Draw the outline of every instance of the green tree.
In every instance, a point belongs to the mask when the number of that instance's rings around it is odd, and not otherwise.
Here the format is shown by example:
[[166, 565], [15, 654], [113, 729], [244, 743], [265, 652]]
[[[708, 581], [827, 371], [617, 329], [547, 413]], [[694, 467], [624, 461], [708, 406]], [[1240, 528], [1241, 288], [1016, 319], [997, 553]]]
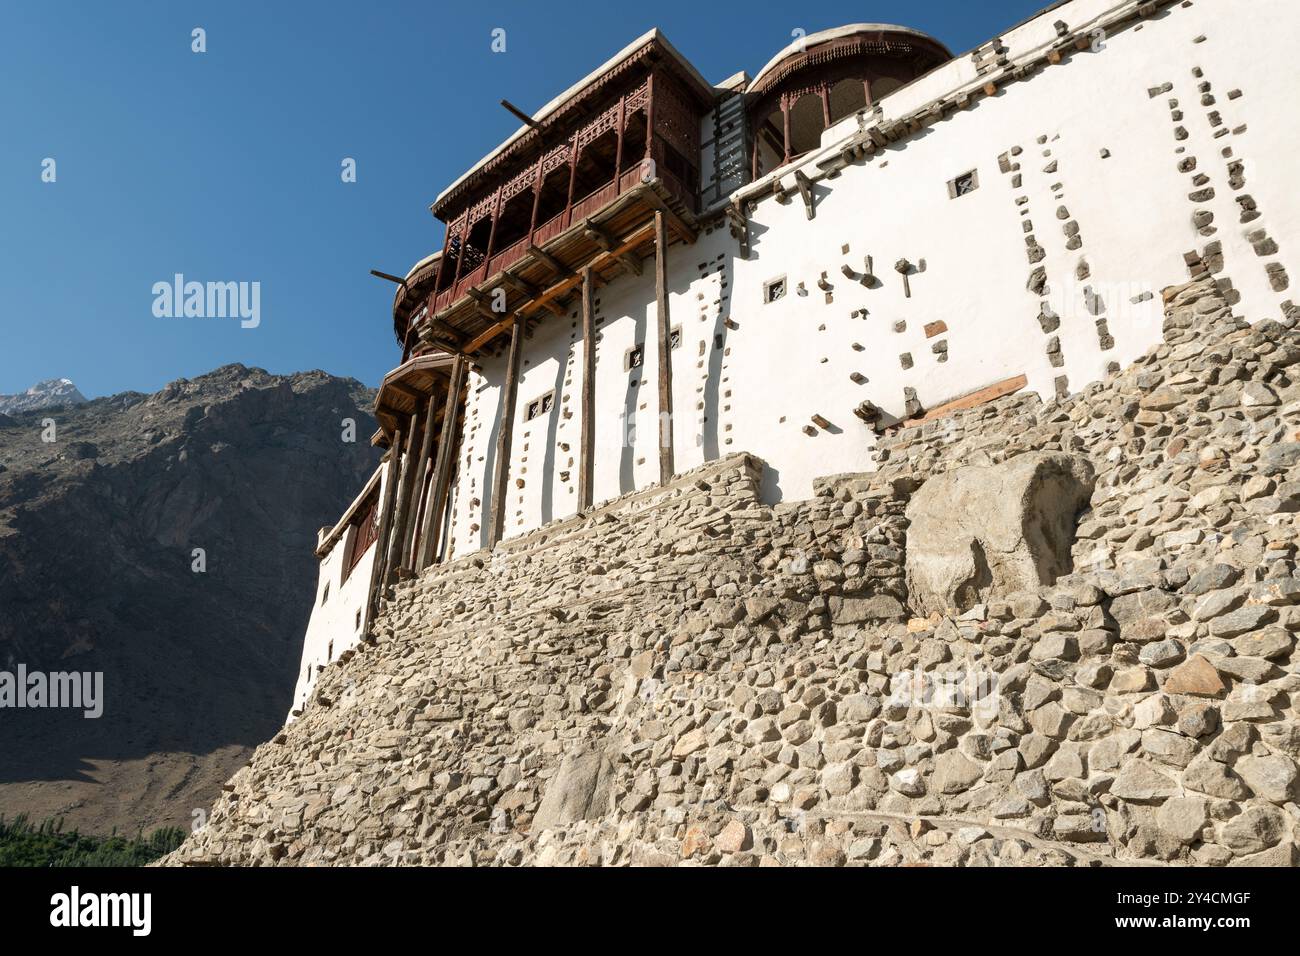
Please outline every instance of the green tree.
[[78, 830], [65, 831], [62, 818], [49, 819], [33, 825], [25, 815], [18, 815], [9, 822], [0, 815], [0, 867], [125, 867], [142, 866], [160, 858], [178, 847], [185, 837], [185, 832], [177, 827], [161, 828], [146, 836], [141, 831], [129, 840], [115, 831], [107, 836], [82, 835]]

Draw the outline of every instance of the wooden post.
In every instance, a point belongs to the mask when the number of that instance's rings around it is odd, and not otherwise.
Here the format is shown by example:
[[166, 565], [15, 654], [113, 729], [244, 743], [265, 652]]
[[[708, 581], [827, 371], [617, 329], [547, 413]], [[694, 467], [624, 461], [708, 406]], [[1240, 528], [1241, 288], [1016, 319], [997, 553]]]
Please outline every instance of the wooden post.
[[496, 197], [493, 205], [492, 218], [484, 261], [489, 264], [485, 274], [485, 278], [490, 272], [490, 259], [495, 253], [495, 239], [499, 217], [502, 205], [503, 187], [498, 187], [496, 191]]
[[374, 546], [375, 550], [369, 587], [368, 617], [372, 626], [379, 602], [379, 595], [383, 585], [383, 570], [387, 539], [391, 527], [400, 452], [403, 436], [403, 430], [400, 424], [395, 430], [390, 445], [389, 456], [383, 481], [383, 506], [380, 517], [380, 522]]
[[399, 566], [402, 552], [402, 544], [409, 517], [409, 512], [414, 476], [413, 460], [415, 452], [415, 439], [420, 430], [420, 420], [418, 404], [410, 419], [397, 492], [396, 509], [386, 549], [384, 580], [386, 581], [394, 570]]
[[431, 490], [431, 469], [427, 462], [423, 474], [417, 475], [415, 496], [412, 506], [410, 532], [403, 551], [403, 566], [407, 567], [414, 573], [418, 573], [417, 561], [421, 530], [423, 527], [425, 511], [427, 507]]
[[791, 147], [790, 114], [790, 104], [788, 100], [788, 94], [782, 92], [781, 99], [783, 118], [783, 134], [784, 146], [783, 165], [790, 163], [792, 154]]
[[578, 490], [578, 512], [584, 512], [593, 505], [594, 449], [595, 426], [594, 405], [596, 361], [596, 341], [594, 324], [593, 285], [591, 267], [582, 268], [582, 305], [583, 373], [581, 399], [581, 439]]
[[442, 528], [442, 515], [455, 453], [461, 390], [464, 382], [466, 361], [463, 355], [458, 355], [453, 362], [441, 435], [423, 521], [418, 553], [415, 568], [418, 572], [428, 566], [436, 555]]
[[537, 160], [537, 170], [533, 187], [534, 192], [528, 237], [529, 246], [533, 243], [533, 237], [538, 225], [537, 218], [539, 209], [543, 180], [542, 172], [547, 154], [543, 153], [542, 157]]
[[645, 111], [646, 115], [646, 147], [644, 159], [649, 160], [654, 160], [654, 152], [653, 148], [655, 129], [656, 112], [655, 89], [655, 74], [652, 70], [646, 81], [647, 91]]
[[424, 491], [425, 477], [432, 448], [436, 425], [437, 402], [435, 394], [431, 393], [425, 408], [425, 415], [423, 435], [419, 451], [414, 463], [412, 488], [412, 503], [402, 530], [399, 557], [402, 566], [415, 570], [414, 550], [416, 537], [418, 533], [421, 503], [425, 498]]
[[432, 321], [434, 314], [434, 306], [438, 293], [442, 291], [441, 280], [450, 251], [451, 229], [451, 224], [446, 224], [444, 231], [444, 241], [441, 254], [435, 274], [429, 305], [429, 316]]
[[675, 473], [674, 460], [672, 410], [671, 341], [671, 326], [667, 293], [666, 261], [667, 245], [665, 219], [662, 209], [655, 211], [655, 271], [659, 348], [658, 352], [659, 424], [657, 431], [659, 444], [660, 476], [661, 483], [667, 483]]
[[494, 548], [503, 536], [513, 428], [517, 393], [517, 384], [522, 347], [524, 318], [516, 315], [512, 326], [506, 373], [501, 402], [490, 518], [488, 548]]
[[459, 235], [460, 244], [457, 251], [457, 263], [452, 279], [451, 287], [454, 288], [462, 276], [462, 269], [467, 257], [468, 239], [471, 225], [469, 221], [469, 209], [463, 214], [461, 229]]
[[[627, 96], [625, 95], [619, 100], [619, 109], [617, 121], [618, 127], [616, 144], [615, 183], [621, 183], [623, 168], [623, 147], [626, 122], [626, 106]], [[621, 193], [621, 186], [616, 188], [616, 192]]]
[[573, 133], [570, 160], [570, 177], [566, 205], [564, 213], [563, 228], [567, 229], [571, 223], [571, 212], [575, 200], [576, 178], [576, 172], [580, 154], [579, 139], [580, 131]]

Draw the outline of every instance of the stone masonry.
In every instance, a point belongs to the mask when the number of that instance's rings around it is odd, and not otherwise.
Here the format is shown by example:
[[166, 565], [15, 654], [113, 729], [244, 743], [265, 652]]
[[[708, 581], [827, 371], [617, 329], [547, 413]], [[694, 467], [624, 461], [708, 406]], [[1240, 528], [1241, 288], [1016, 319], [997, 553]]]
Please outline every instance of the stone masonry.
[[[1165, 341], [1127, 370], [1058, 403], [1019, 394], [884, 438], [874, 472], [823, 479], [811, 500], [765, 507], [758, 499], [761, 462], [743, 453], [428, 573], [390, 588], [374, 641], [327, 668], [306, 710], [229, 781], [207, 824], [165, 862], [176, 864], [350, 864], [1085, 865], [1139, 863], [1295, 865], [1300, 838], [1296, 640], [1300, 610], [1295, 544], [1300, 495], [1300, 333], [1278, 322], [1237, 320], [1211, 282], [1167, 290]], [[1043, 507], [1069, 515], [1068, 560], [1038, 563], [1038, 579], [984, 580], [955, 607], [914, 607], [906, 584], [928, 545], [909, 538], [909, 505], [928, 482], [973, 468], [1000, 474], [1025, 453], [1048, 453], [1091, 484], [1080, 511], [1026, 493], [997, 526], [1037, 527]], [[943, 522], [942, 502], [933, 494], [926, 521]]]

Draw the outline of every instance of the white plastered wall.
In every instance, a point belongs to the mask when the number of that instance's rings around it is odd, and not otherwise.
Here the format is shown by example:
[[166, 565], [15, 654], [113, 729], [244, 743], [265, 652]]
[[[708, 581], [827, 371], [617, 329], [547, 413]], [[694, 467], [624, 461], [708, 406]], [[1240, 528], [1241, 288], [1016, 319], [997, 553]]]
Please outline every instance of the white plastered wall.
[[[349, 526], [340, 535], [332, 547], [321, 560], [312, 611], [305, 636], [290, 716], [302, 707], [310, 695], [320, 671], [343, 652], [359, 643], [368, 623], [367, 610], [370, 580], [378, 549], [373, 543], [345, 579], [345, 564], [357, 532], [356, 526]], [[384, 465], [378, 468], [381, 507], [386, 486]]]
[[[1019, 81], [813, 186], [816, 215], [810, 221], [787, 168], [788, 203], [764, 197], [751, 215], [749, 259], [724, 227], [705, 231], [694, 245], [669, 250], [670, 313], [684, 338], [673, 359], [677, 471], [733, 451], [752, 451], [769, 465], [763, 493], [768, 500], [807, 497], [817, 476], [870, 469], [874, 434], [851, 413], [865, 399], [896, 419], [905, 415], [905, 388], [927, 408], [1020, 374], [1048, 400], [1060, 385], [1074, 392], [1129, 362], [1161, 339], [1161, 289], [1188, 280], [1184, 254], [1222, 243], [1224, 277], [1241, 296], [1236, 311], [1249, 319], [1278, 318], [1294, 291], [1272, 289], [1265, 266], [1275, 263], [1297, 277], [1300, 201], [1290, 140], [1294, 94], [1300, 90], [1300, 6], [1286, 0], [1196, 0], [1100, 38], [1097, 45]], [[575, 301], [569, 319], [546, 316], [535, 324], [523, 354], [505, 520], [507, 538], [573, 513], [576, 503], [582, 356]], [[640, 277], [625, 275], [597, 291], [599, 330], [594, 497], [597, 502], [656, 482], [657, 358], [652, 260]], [[484, 547], [504, 356], [484, 360], [482, 376], [473, 376], [452, 525], [455, 555]], [[1057, 20], [1079, 32], [1123, 3], [1074, 0], [1003, 36], [1012, 61], [1055, 43]], [[969, 57], [961, 57], [882, 101], [885, 120], [905, 115], [977, 78]], [[558, 395], [551, 415], [524, 423], [527, 403], [553, 387]], [[853, 116], [825, 133], [822, 145], [833, 148], [859, 130]], [[951, 199], [948, 182], [973, 170], [979, 177], [976, 191]], [[1263, 228], [1280, 251], [1259, 256], [1246, 237]], [[763, 284], [784, 275], [785, 298], [764, 305]], [[861, 275], [868, 254], [878, 281], [872, 288], [841, 272], [842, 265]], [[1212, 236], [1199, 233], [1192, 217], [1199, 209], [1214, 213]], [[644, 365], [627, 372], [624, 353], [644, 342]], [[1243, 224], [1238, 199], [1249, 195], [1260, 216]], [[1029, 291], [1028, 279], [1039, 266], [1046, 271], [1044, 294]], [[1228, 179], [1232, 162], [1243, 162], [1245, 183], [1234, 189]], [[1060, 326], [1045, 333], [1039, 318], [1045, 301]], [[1025, 237], [1031, 233], [1044, 256], [1030, 263]], [[894, 263], [909, 260], [909, 297]], [[1066, 228], [1077, 229], [1082, 245], [1069, 249]], [[926, 326], [938, 321], [947, 331], [927, 337]], [[1000, 170], [1001, 155], [1019, 168]], [[1213, 198], [1189, 198], [1208, 187]], [[636, 426], [626, 442], [628, 413]], [[1191, 156], [1195, 170], [1178, 169]]]

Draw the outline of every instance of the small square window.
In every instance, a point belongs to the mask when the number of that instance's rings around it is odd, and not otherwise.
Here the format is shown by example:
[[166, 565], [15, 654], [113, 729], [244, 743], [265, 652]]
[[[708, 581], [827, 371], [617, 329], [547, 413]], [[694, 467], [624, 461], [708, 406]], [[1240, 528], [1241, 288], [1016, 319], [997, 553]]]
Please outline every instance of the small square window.
[[950, 198], [958, 198], [974, 191], [979, 187], [978, 171], [973, 170], [950, 181], [948, 185]]
[[638, 345], [626, 352], [625, 367], [628, 371], [642, 367], [644, 360], [644, 345]]
[[786, 293], [786, 277], [784, 276], [768, 281], [764, 286], [764, 296], [763, 300], [765, 304], [774, 302], [784, 297]]
[[681, 345], [682, 337], [682, 331], [680, 327], [675, 327], [670, 332], [670, 349], [676, 349]]
[[555, 395], [553, 389], [527, 404], [525, 415], [525, 421], [531, 421], [551, 411], [553, 407]]

